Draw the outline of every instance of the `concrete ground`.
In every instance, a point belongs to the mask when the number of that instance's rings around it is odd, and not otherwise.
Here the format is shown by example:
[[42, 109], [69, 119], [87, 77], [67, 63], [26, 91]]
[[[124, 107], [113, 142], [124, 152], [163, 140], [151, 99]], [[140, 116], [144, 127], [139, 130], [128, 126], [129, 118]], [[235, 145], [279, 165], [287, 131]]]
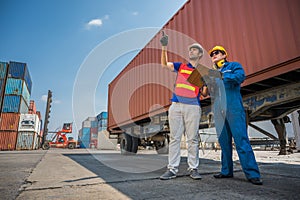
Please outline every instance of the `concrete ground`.
[[300, 199], [300, 153], [278, 156], [278, 151], [254, 151], [260, 168], [264, 185], [260, 186], [253, 185], [247, 181], [241, 169], [235, 152], [234, 151], [235, 169], [234, 178], [220, 180], [212, 178], [213, 174], [219, 172], [220, 166], [220, 151], [208, 150], [200, 151], [200, 163], [199, 170], [202, 175], [202, 180], [193, 180], [187, 175], [186, 153], [183, 149], [179, 175], [176, 179], [165, 181], [159, 180], [159, 176], [166, 171], [167, 155], [158, 155], [154, 150], [140, 150], [136, 156], [123, 156], [117, 151], [108, 151], [77, 149], [73, 150], [63, 149], [51, 149], [49, 150], [0, 152], [0, 177], [1, 181], [0, 186], [1, 195], [0, 199], [69, 199]]

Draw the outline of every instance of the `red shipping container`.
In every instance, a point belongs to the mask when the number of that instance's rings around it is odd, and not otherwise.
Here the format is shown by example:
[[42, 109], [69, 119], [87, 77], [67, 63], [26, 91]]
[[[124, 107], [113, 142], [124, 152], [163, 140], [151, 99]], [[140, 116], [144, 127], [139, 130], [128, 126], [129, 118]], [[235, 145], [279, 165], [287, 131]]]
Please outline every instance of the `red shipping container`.
[[[228, 53], [228, 61], [239, 61], [244, 68], [247, 78], [243, 84], [245, 86], [276, 76], [299, 69], [300, 63], [300, 26], [296, 24], [300, 21], [300, 1], [294, 0], [253, 0], [249, 1], [235, 0], [210, 0], [204, 1], [190, 0], [162, 27], [169, 36], [168, 53], [168, 61], [187, 62], [187, 46], [193, 42], [199, 42], [207, 51], [217, 44], [225, 47]], [[175, 74], [161, 68], [160, 62], [161, 52], [161, 45], [159, 41], [162, 33], [158, 32], [152, 39], [120, 73], [109, 85], [108, 106], [108, 130], [119, 130], [118, 128], [143, 119], [155, 114], [164, 113], [169, 106], [175, 78]], [[203, 58], [209, 58], [206, 51]]]
[[1, 131], [18, 131], [18, 130], [20, 115], [19, 113], [1, 113], [1, 117], [0, 128]]
[[96, 127], [94, 128], [90, 128], [90, 139], [91, 141], [97, 139], [98, 137], [98, 128]]
[[36, 114], [37, 110], [36, 112], [36, 105], [34, 100], [30, 100], [30, 102], [28, 112], [30, 114]]
[[0, 150], [15, 150], [15, 148], [17, 140], [17, 131], [0, 131]]

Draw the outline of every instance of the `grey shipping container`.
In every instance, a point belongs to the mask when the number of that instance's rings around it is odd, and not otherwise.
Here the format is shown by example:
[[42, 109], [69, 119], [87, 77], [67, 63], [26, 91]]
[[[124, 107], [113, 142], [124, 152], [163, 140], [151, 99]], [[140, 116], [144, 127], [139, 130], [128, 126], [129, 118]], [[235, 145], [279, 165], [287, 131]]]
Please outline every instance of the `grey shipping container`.
[[16, 150], [30, 150], [37, 149], [38, 147], [38, 134], [35, 132], [29, 131], [31, 132], [25, 131], [26, 132], [21, 131], [23, 132], [18, 132], [18, 136], [16, 146]]

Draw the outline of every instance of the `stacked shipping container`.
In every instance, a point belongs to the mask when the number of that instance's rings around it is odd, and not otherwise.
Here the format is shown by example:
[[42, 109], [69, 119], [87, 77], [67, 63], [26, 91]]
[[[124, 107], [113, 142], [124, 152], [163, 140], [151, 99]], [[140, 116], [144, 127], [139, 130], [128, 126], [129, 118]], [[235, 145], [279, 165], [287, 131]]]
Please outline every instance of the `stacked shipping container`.
[[98, 135], [101, 131], [106, 130], [107, 126], [107, 112], [102, 112], [95, 117], [89, 117], [85, 120], [82, 123], [82, 129], [79, 130], [79, 137], [80, 147], [83, 148], [97, 148], [98, 144]]
[[98, 129], [97, 124], [98, 126], [98, 122], [96, 117], [88, 117], [87, 119], [82, 122], [82, 128], [79, 132], [79, 139], [81, 148], [95, 148], [97, 147]]
[[14, 150], [16, 146], [20, 116], [23, 113], [28, 113], [28, 109], [30, 102], [30, 97], [32, 84], [29, 72], [26, 63], [14, 62], [10, 61], [9, 63], [4, 62], [0, 62], [0, 100], [1, 106], [0, 110], [1, 114], [0, 116], [1, 120], [0, 127], [0, 150]]
[[31, 80], [26, 63], [13, 62], [9, 62], [7, 75], [6, 82], [5, 91], [3, 101], [2, 112], [9, 113], [26, 113], [28, 112], [28, 108], [30, 101], [31, 88], [32, 84], [31, 85]]

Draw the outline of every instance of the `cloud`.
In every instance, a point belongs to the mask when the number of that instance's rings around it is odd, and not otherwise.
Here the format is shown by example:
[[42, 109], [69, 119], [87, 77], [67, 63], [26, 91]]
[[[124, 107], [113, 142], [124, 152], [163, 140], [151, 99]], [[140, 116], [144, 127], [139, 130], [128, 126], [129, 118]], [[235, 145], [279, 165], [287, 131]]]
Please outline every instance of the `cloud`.
[[41, 99], [43, 102], [47, 102], [47, 95], [42, 95]]
[[139, 14], [136, 10], [135, 12], [132, 12], [132, 15], [137, 16]]
[[87, 24], [87, 28], [89, 29], [93, 27], [101, 27], [103, 23], [101, 19], [94, 19], [90, 20]]
[[103, 25], [103, 21], [105, 20], [109, 20], [109, 15], [106, 15], [102, 18], [96, 18], [89, 21], [86, 25], [86, 29], [90, 30], [90, 29], [94, 27], [98, 28], [96, 27], [101, 27]]

